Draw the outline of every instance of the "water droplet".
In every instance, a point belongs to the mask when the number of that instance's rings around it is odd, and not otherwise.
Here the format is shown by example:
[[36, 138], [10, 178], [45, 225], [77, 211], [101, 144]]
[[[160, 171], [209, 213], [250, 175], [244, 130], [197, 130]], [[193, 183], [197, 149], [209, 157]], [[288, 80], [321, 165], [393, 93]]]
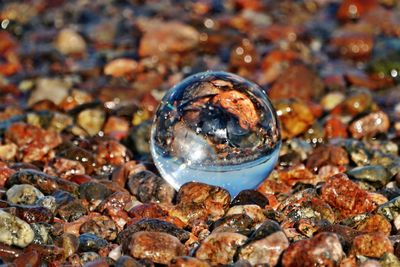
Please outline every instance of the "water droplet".
[[162, 176], [173, 186], [177, 189], [186, 182], [196, 181], [219, 186], [226, 188], [234, 196], [243, 189], [256, 188], [268, 175], [273, 169], [278, 157], [281, 143], [280, 132], [276, 114], [266, 94], [259, 86], [236, 75], [224, 72], [212, 72], [208, 71], [188, 77], [170, 90], [164, 97], [157, 111], [152, 129], [151, 140], [151, 150], [154, 161]]

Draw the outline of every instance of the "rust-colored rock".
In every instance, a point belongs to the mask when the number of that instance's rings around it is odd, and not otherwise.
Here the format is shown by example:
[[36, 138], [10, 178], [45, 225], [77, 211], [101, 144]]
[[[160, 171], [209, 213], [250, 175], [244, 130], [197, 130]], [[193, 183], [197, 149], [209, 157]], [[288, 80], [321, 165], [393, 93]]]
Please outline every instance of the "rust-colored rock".
[[206, 262], [208, 261], [203, 261], [192, 257], [186, 256], [182, 256], [184, 257], [179, 257], [175, 259], [172, 260], [169, 266], [174, 267], [207, 267], [211, 266]]
[[119, 166], [129, 161], [129, 157], [128, 155], [127, 148], [120, 143], [116, 141], [112, 140], [108, 141], [106, 141], [100, 142], [97, 149], [97, 153], [96, 160], [99, 165], [111, 164], [112, 165]]
[[168, 22], [154, 21], [144, 21], [142, 27], [145, 32], [140, 42], [139, 51], [139, 55], [143, 57], [157, 55], [164, 55], [170, 53], [183, 53], [191, 50], [199, 43], [199, 33], [191, 26], [175, 21]]
[[266, 55], [262, 63], [263, 75], [260, 82], [261, 84], [274, 82], [281, 75], [287, 70], [290, 65], [290, 63], [299, 58], [299, 55], [293, 51], [289, 51], [273, 50]]
[[290, 186], [292, 186], [298, 183], [310, 184], [315, 185], [320, 182], [321, 182], [320, 177], [314, 174], [308, 169], [306, 169], [304, 165], [300, 164], [301, 165], [294, 166], [288, 170], [280, 171], [279, 172], [279, 176], [281, 181]]
[[364, 59], [368, 58], [371, 54], [374, 45], [374, 41], [372, 35], [363, 33], [346, 32], [337, 36], [336, 36], [331, 39], [331, 45], [337, 50], [339, 54], [345, 58], [353, 59], [357, 60]]
[[359, 139], [366, 136], [373, 136], [374, 134], [387, 132], [390, 126], [390, 121], [388, 115], [382, 111], [371, 113], [351, 123], [349, 127], [349, 131], [350, 131], [353, 137]]
[[244, 244], [244, 242], [247, 238], [246, 236], [236, 233], [221, 232], [212, 234], [205, 239], [202, 243], [200, 247], [196, 252], [196, 258], [203, 260], [208, 260], [212, 265], [225, 264], [233, 263], [233, 257], [236, 251], [239, 246]]
[[177, 238], [169, 234], [160, 232], [152, 232], [142, 231], [134, 234], [131, 239], [129, 247], [130, 253], [132, 257], [142, 259], [148, 259], [156, 263], [165, 264], [169, 264], [171, 260], [177, 257], [186, 255], [186, 250], [184, 246], [180, 242]]
[[305, 101], [310, 101], [316, 97], [320, 96], [323, 91], [323, 83], [319, 77], [308, 68], [304, 65], [296, 64], [289, 67], [277, 80], [274, 84], [269, 92], [270, 98], [274, 100], [282, 99], [295, 98]]
[[324, 128], [325, 133], [325, 137], [329, 139], [332, 138], [347, 138], [348, 134], [347, 131], [347, 127], [338, 117], [334, 116], [332, 116], [326, 120]]
[[277, 113], [279, 119], [281, 124], [281, 133], [283, 139], [292, 138], [306, 131], [314, 122], [315, 118], [309, 106], [305, 103], [301, 101], [297, 100], [281, 100], [276, 102], [274, 106], [275, 106]]
[[296, 242], [290, 245], [288, 249], [284, 252], [282, 260], [282, 267], [313, 266], [338, 266], [340, 262], [344, 255], [339, 239], [336, 234], [330, 233], [321, 233], [309, 239]]
[[289, 242], [286, 236], [282, 231], [278, 231], [262, 239], [253, 242], [249, 244], [244, 246], [240, 249], [239, 258], [244, 259], [248, 261], [253, 265], [262, 264], [267, 264], [270, 266], [276, 266], [278, 262], [280, 256], [283, 251], [288, 248]]
[[346, 0], [341, 3], [337, 13], [337, 17], [341, 20], [344, 20], [357, 19], [364, 15], [378, 6], [378, 1], [376, 0]]
[[262, 183], [258, 188], [257, 190], [262, 193], [265, 194], [285, 193], [289, 193], [290, 191], [290, 187], [284, 183], [270, 179], [267, 179], [262, 182]]
[[316, 148], [311, 154], [308, 159], [306, 165], [308, 169], [316, 171], [320, 168], [327, 165], [340, 166], [347, 165], [349, 162], [349, 158], [347, 152], [343, 148], [331, 145], [325, 145]]
[[40, 161], [52, 156], [50, 153], [52, 150], [54, 148], [62, 142], [60, 135], [55, 132], [51, 131], [45, 130], [37, 126], [30, 125], [23, 123], [13, 123], [8, 129], [6, 133], [6, 138], [12, 142], [18, 145], [18, 158], [25, 162]]
[[375, 214], [362, 221], [357, 227], [357, 230], [368, 233], [380, 232], [388, 236], [389, 236], [392, 229], [392, 227], [389, 221], [383, 216], [379, 214]]
[[382, 257], [386, 253], [393, 253], [394, 249], [392, 243], [386, 235], [382, 233], [367, 233], [369, 234], [358, 235], [353, 241], [352, 247], [350, 253], [356, 255], [362, 255], [368, 257], [378, 258]]
[[177, 203], [188, 203], [192, 202], [194, 203], [203, 204], [207, 211], [214, 216], [222, 216], [226, 212], [229, 207], [230, 202], [231, 198], [230, 197], [229, 192], [222, 188], [206, 184], [193, 182], [189, 182], [181, 187], [178, 193], [177, 199]]
[[345, 174], [341, 173], [330, 178], [323, 186], [321, 190], [322, 192], [322, 199], [326, 201], [330, 205], [338, 211], [343, 218], [350, 216], [372, 211], [375, 209], [375, 205], [370, 198], [367, 192], [359, 187], [356, 183], [352, 182]]

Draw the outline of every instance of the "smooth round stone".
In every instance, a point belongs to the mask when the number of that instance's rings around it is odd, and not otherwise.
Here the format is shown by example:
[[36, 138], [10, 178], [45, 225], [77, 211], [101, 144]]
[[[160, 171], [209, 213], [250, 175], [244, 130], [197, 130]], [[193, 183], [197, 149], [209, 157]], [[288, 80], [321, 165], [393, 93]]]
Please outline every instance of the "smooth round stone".
[[0, 210], [0, 242], [8, 245], [12, 245], [23, 248], [29, 245], [33, 241], [34, 237], [34, 232], [28, 223], [9, 213], [4, 211]]
[[28, 184], [17, 184], [19, 185], [14, 185], [9, 189], [8, 189], [6, 193], [7, 197], [7, 201], [12, 202], [10, 203], [16, 204], [33, 205], [38, 199], [44, 197], [44, 194], [39, 190], [33, 186]]
[[219, 186], [226, 189], [234, 196], [244, 189], [254, 189], [267, 177], [272, 170], [278, 158], [281, 141], [280, 129], [278, 123], [276, 113], [266, 94], [261, 87], [239, 76], [230, 73], [209, 71], [190, 76], [172, 88], [164, 97], [158, 109], [153, 123], [151, 135], [151, 151], [155, 164], [163, 177], [177, 190], [185, 183], [193, 181]]

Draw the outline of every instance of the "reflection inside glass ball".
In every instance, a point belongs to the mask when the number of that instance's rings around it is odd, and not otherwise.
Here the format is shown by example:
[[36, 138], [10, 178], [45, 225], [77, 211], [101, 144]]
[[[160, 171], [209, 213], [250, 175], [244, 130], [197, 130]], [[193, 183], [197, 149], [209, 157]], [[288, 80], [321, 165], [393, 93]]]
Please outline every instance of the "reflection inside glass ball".
[[259, 86], [239, 76], [224, 72], [205, 72], [188, 77], [170, 90], [164, 97], [157, 111], [152, 128], [151, 139], [151, 151], [155, 164], [163, 177], [173, 186], [177, 189], [186, 182], [195, 181], [224, 187], [234, 196], [243, 189], [256, 188], [268, 175], [272, 170], [277, 160], [281, 143], [279, 128], [275, 112], [267, 96]]

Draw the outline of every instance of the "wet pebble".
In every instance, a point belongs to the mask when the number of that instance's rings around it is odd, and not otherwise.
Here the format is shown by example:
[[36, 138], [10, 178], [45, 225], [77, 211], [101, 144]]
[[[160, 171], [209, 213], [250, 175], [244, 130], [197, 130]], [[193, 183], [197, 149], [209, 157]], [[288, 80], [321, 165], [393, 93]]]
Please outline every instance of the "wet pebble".
[[135, 60], [126, 58], [119, 58], [111, 61], [106, 64], [104, 68], [104, 74], [106, 75], [110, 75], [114, 77], [121, 77], [128, 76], [126, 77], [133, 76], [138, 68], [138, 64]]
[[59, 147], [58, 157], [59, 156], [68, 159], [76, 161], [83, 165], [85, 169], [85, 173], [87, 174], [91, 174], [96, 166], [96, 161], [95, 157], [92, 152], [86, 149], [70, 144], [65, 144], [65, 147]]
[[382, 215], [390, 221], [392, 221], [397, 217], [400, 215], [400, 196], [399, 196], [377, 207], [377, 213]]
[[311, 170], [316, 171], [322, 167], [327, 165], [340, 166], [344, 166], [349, 164], [349, 158], [347, 152], [343, 148], [331, 145], [324, 145], [316, 148], [312, 152], [307, 160], [306, 166]]
[[144, 36], [141, 39], [139, 47], [139, 53], [142, 57], [155, 55], [162, 56], [169, 53], [180, 53], [189, 51], [195, 47], [199, 41], [199, 32], [190, 26], [177, 21], [163, 22], [155, 20], [150, 22], [146, 21], [143, 21], [143, 28], [145, 32]]
[[106, 246], [107, 246], [108, 242], [104, 239], [97, 236], [91, 233], [84, 233], [79, 236], [79, 251], [82, 252], [87, 252], [92, 251], [97, 252], [102, 248]]
[[357, 255], [362, 255], [367, 257], [378, 258], [382, 257], [385, 253], [390, 252], [388, 253], [393, 253], [394, 249], [388, 237], [382, 233], [371, 233], [360, 235], [354, 238], [352, 247], [350, 253]]
[[162, 178], [151, 172], [146, 170], [132, 175], [129, 178], [128, 183], [128, 187], [131, 193], [138, 198], [138, 200], [145, 203], [150, 202], [167, 203], [171, 203], [175, 193], [175, 190]]
[[33, 267], [40, 266], [40, 265], [42, 261], [38, 252], [34, 251], [30, 251], [23, 253], [20, 257], [16, 258], [13, 262], [14, 266], [18, 267], [21, 266], [31, 266]]
[[7, 197], [7, 201], [14, 204], [19, 204], [30, 205], [34, 204], [37, 200], [43, 197], [44, 197], [43, 193], [35, 187], [31, 185], [27, 184], [22, 184], [18, 185], [14, 185], [10, 188], [8, 189], [6, 193]]
[[269, 204], [268, 199], [261, 193], [255, 190], [243, 190], [239, 192], [239, 194], [231, 201], [231, 206], [240, 205], [253, 204], [258, 205], [262, 208]]
[[374, 40], [371, 34], [365, 33], [343, 32], [331, 38], [331, 43], [332, 47], [338, 51], [340, 55], [345, 58], [360, 59], [365, 59], [369, 57], [371, 53], [374, 44]]
[[12, 245], [23, 248], [29, 245], [33, 241], [34, 237], [34, 232], [27, 222], [25, 222], [17, 217], [10, 214], [0, 209], [0, 242], [8, 245]]
[[70, 84], [62, 79], [54, 78], [40, 78], [36, 80], [36, 88], [32, 93], [28, 101], [28, 105], [32, 105], [40, 101], [49, 100], [55, 104], [59, 104], [68, 95], [68, 91]]
[[62, 158], [57, 157], [55, 160], [45, 166], [43, 171], [48, 174], [54, 176], [62, 178], [62, 179], [71, 180], [72, 177], [85, 174], [85, 169], [83, 165], [79, 162], [75, 160], [73, 160]]
[[263, 209], [259, 207], [261, 206], [256, 205], [252, 204], [254, 205], [240, 205], [234, 206], [229, 209], [225, 215], [226, 216], [238, 214], [244, 214], [250, 217], [254, 222], [255, 223], [263, 222], [266, 218], [263, 212]]
[[66, 258], [74, 254], [78, 251], [79, 245], [79, 237], [75, 235], [67, 233], [64, 233], [63, 235], [56, 240], [56, 242], [58, 245], [58, 246], [63, 248], [63, 254], [65, 258]]
[[133, 148], [135, 152], [141, 155], [149, 155], [150, 153], [149, 137], [150, 137], [151, 126], [152, 124], [150, 120], [147, 120], [130, 129], [127, 137], [125, 141], [129, 146], [129, 147]]
[[390, 223], [385, 217], [379, 214], [375, 214], [368, 217], [357, 225], [357, 230], [364, 232], [371, 233], [376, 232], [380, 232], [388, 236], [390, 235], [392, 228], [391, 224]]
[[143, 219], [150, 218], [154, 218], [163, 220], [164, 219], [168, 218], [168, 210], [155, 203], [145, 203], [143, 204], [139, 204], [134, 206], [128, 210], [128, 213], [133, 222], [137, 222]]
[[199, 248], [196, 252], [196, 258], [209, 261], [212, 265], [225, 264], [229, 264], [233, 263], [233, 258], [235, 254], [238, 247], [243, 245], [247, 238], [246, 236], [236, 233], [226, 233], [223, 232], [219, 233], [214, 233], [210, 235], [204, 240]]
[[169, 264], [171, 260], [177, 257], [186, 255], [187, 253], [185, 248], [177, 238], [169, 234], [161, 232], [141, 231], [132, 235], [129, 246], [129, 251], [131, 256], [135, 258], [142, 259], [148, 259], [156, 263], [165, 264]]
[[352, 215], [373, 211], [375, 209], [375, 205], [366, 191], [362, 189], [356, 184], [350, 180], [348, 178], [345, 174], [337, 174], [332, 177], [323, 185], [321, 190], [322, 194], [322, 199], [327, 202], [331, 206], [339, 211], [342, 217], [346, 217]]
[[79, 113], [77, 117], [77, 121], [78, 125], [84, 129], [89, 135], [93, 136], [99, 133], [99, 132], [103, 127], [103, 125], [105, 121], [105, 114], [103, 110], [97, 109], [85, 109]]
[[393, 253], [387, 252], [387, 254], [386, 252], [382, 258], [381, 257], [380, 263], [382, 267], [389, 267], [400, 266], [400, 260]]
[[209, 267], [210, 265], [205, 261], [200, 260], [193, 257], [185, 256], [181, 256], [183, 257], [180, 257], [173, 259], [169, 265], [169, 266], [174, 267]]
[[87, 252], [84, 252], [79, 254], [79, 264], [83, 266], [84, 265], [89, 262], [94, 261], [101, 258], [101, 257], [98, 253], [91, 251]]
[[97, 182], [88, 182], [80, 185], [79, 186], [79, 194], [81, 199], [84, 199], [92, 203], [96, 206], [103, 200], [105, 199], [112, 194], [112, 191], [102, 184]]
[[57, 208], [57, 212], [58, 216], [65, 221], [71, 222], [74, 221], [87, 214], [87, 210], [80, 200], [76, 199], [61, 205]]
[[115, 263], [115, 267], [142, 267], [143, 265], [138, 261], [129, 256], [125, 255], [122, 255]]
[[73, 29], [65, 28], [60, 31], [56, 37], [55, 44], [55, 46], [61, 53], [66, 54], [83, 54], [86, 50], [86, 43], [82, 36], [77, 32]]
[[3, 261], [12, 261], [19, 257], [23, 254], [23, 250], [22, 249], [15, 246], [8, 245], [4, 244], [6, 243], [0, 242], [0, 256]]
[[[285, 235], [282, 231], [277, 231], [270, 234], [263, 238], [258, 237], [254, 239], [250, 242], [246, 242], [246, 244], [241, 247], [239, 251], [239, 259], [243, 259], [248, 261], [251, 265], [268, 264], [268, 266], [276, 266], [281, 255], [283, 251], [289, 247], [289, 241]], [[259, 229], [256, 230], [259, 231]], [[252, 237], [249, 238], [252, 239]]]
[[363, 181], [374, 183], [380, 185], [378, 186], [383, 186], [385, 185], [391, 180], [392, 176], [390, 172], [384, 167], [380, 165], [367, 165], [369, 166], [365, 166], [354, 168], [346, 172], [349, 177]]
[[233, 232], [240, 233], [246, 235], [250, 232], [253, 227], [253, 221], [248, 215], [244, 214], [235, 214], [231, 215], [228, 215], [214, 222], [212, 226], [212, 233], [221, 232]]
[[107, 119], [103, 129], [105, 135], [112, 137], [118, 140], [122, 139], [128, 135], [129, 127], [129, 123], [126, 119], [116, 116], [112, 116]]
[[41, 245], [44, 244], [52, 244], [53, 242], [50, 232], [52, 226], [50, 224], [42, 223], [34, 223], [30, 224], [30, 226], [32, 229], [34, 233], [34, 238], [32, 242], [32, 243]]
[[29, 223], [40, 222], [52, 222], [54, 215], [51, 211], [44, 207], [38, 206], [34, 206], [20, 205], [12, 204], [14, 205], [9, 205], [8, 208], [4, 209], [17, 216], [21, 219]]
[[93, 234], [101, 238], [103, 238], [110, 241], [110, 240], [114, 240], [117, 236], [118, 230], [116, 225], [115, 222], [106, 216], [97, 216], [87, 221], [81, 225], [80, 229], [80, 233], [88, 233]]
[[378, 133], [383, 133], [387, 132], [390, 126], [390, 121], [388, 115], [381, 111], [378, 111], [365, 116], [351, 123], [349, 127], [349, 130], [354, 138], [359, 139], [366, 136], [372, 136]]
[[341, 102], [345, 100], [345, 96], [343, 93], [339, 92], [332, 92], [323, 96], [320, 102], [324, 110], [331, 110], [341, 103]]
[[48, 209], [53, 213], [55, 213], [57, 206], [56, 200], [54, 196], [45, 196], [38, 198], [36, 202], [35, 203], [36, 205], [44, 207]]
[[6, 139], [18, 145], [18, 149], [17, 158], [24, 162], [43, 161], [47, 157], [52, 157], [51, 153], [54, 148], [62, 142], [61, 138], [59, 134], [55, 132], [50, 130], [46, 130], [34, 125], [31, 125], [20, 122], [12, 124], [7, 130], [5, 134]]
[[331, 266], [337, 266], [340, 262], [344, 255], [339, 239], [335, 234], [331, 233], [320, 233], [309, 239], [296, 242], [291, 244], [288, 249], [284, 253], [282, 259], [282, 266], [301, 266], [302, 264], [310, 266], [318, 265]]
[[287, 71], [282, 74], [274, 84], [269, 92], [269, 95], [273, 100], [282, 99], [296, 98], [303, 101], [309, 101], [314, 98], [320, 95], [323, 91], [323, 86], [322, 82], [318, 76], [311, 70], [307, 66], [300, 64], [294, 64], [289, 67]]
[[324, 129], [325, 133], [325, 137], [328, 139], [339, 138], [347, 138], [348, 136], [347, 129], [347, 125], [340, 120], [341, 119], [336, 116], [330, 116], [325, 122]]
[[177, 196], [177, 203], [180, 204], [187, 203], [191, 203], [202, 204], [208, 213], [213, 217], [222, 217], [227, 210], [229, 206], [230, 200], [230, 195], [228, 191], [220, 187], [194, 182], [190, 182], [183, 185], [180, 189]]
[[117, 242], [123, 245], [123, 249], [125, 250], [128, 248], [130, 237], [134, 234], [141, 231], [161, 232], [166, 233], [175, 237], [179, 239], [179, 241], [183, 243], [187, 241], [190, 237], [189, 232], [179, 228], [172, 223], [168, 222], [158, 219], [146, 218], [148, 219], [143, 219], [126, 227], [125, 229], [118, 234]]
[[278, 102], [276, 102], [274, 106], [281, 124], [281, 131], [283, 139], [292, 138], [297, 136], [306, 131], [314, 122], [315, 118], [310, 108], [303, 102], [299, 100], [281, 100]]
[[114, 140], [105, 141], [105, 140], [98, 144], [96, 152], [96, 158], [97, 164], [101, 166], [104, 165], [108, 164], [114, 166], [120, 166], [129, 161], [130, 157], [129, 158], [129, 153], [126, 147], [120, 143]]
[[29, 169], [25, 169], [16, 172], [9, 178], [6, 184], [6, 187], [10, 187], [16, 184], [28, 184], [32, 185], [42, 192], [46, 194], [50, 194], [58, 190], [64, 190], [73, 193], [77, 193], [78, 185], [74, 183], [54, 177], [48, 175], [42, 172], [34, 170]]

